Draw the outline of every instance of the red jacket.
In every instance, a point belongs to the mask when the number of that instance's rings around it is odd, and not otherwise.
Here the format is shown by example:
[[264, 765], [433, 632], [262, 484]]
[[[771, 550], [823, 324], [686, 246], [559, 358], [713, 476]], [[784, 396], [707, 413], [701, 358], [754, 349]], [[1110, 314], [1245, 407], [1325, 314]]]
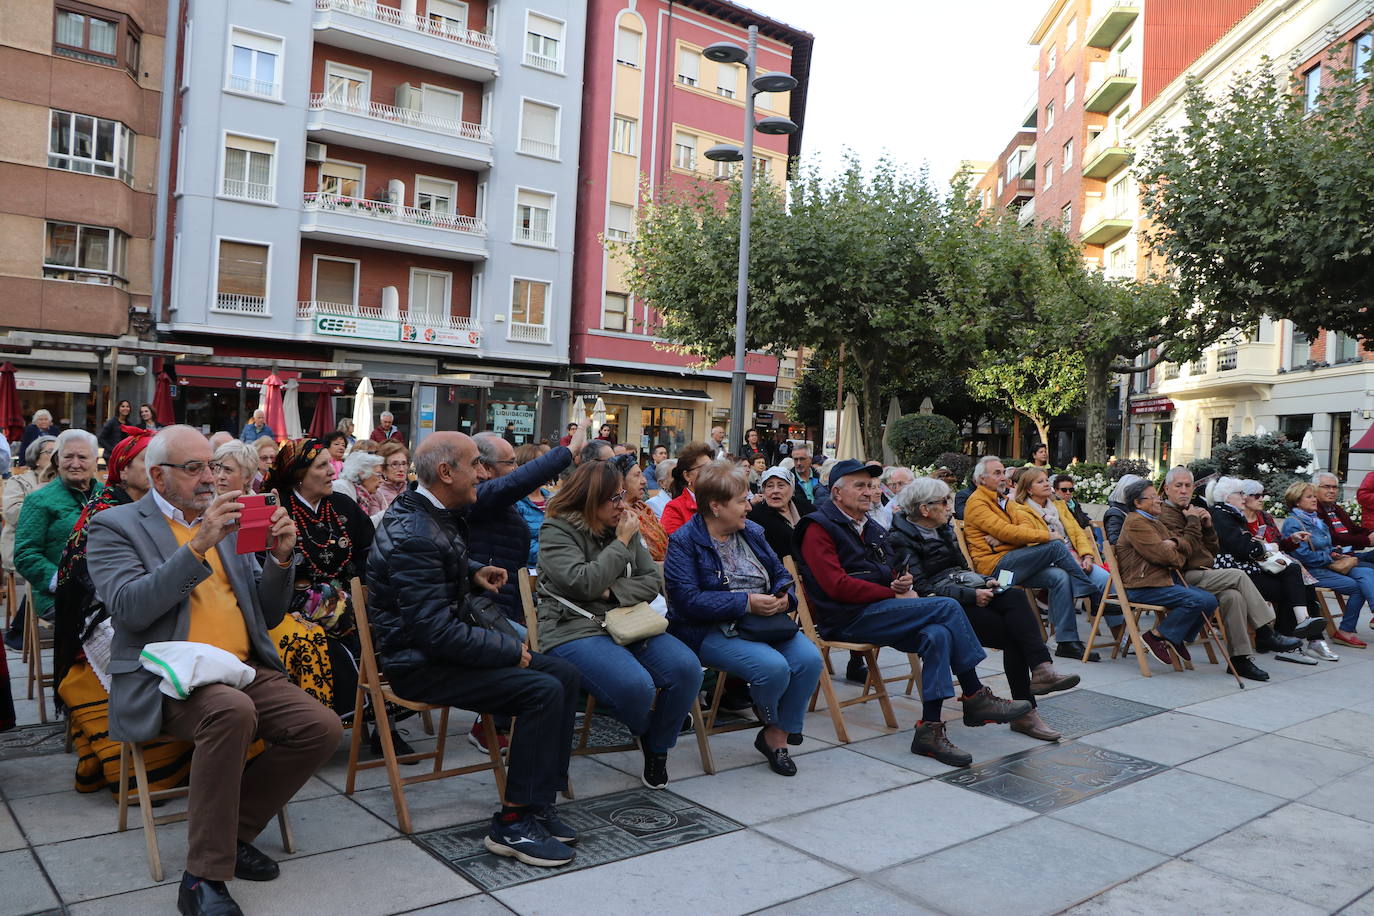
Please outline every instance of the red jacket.
[[665, 507], [660, 521], [666, 533], [671, 536], [676, 530], [684, 525], [694, 517], [697, 511], [697, 504], [694, 496], [690, 490], [684, 490], [683, 493], [671, 500]]
[[1358, 503], [1363, 511], [1363, 518], [1374, 519], [1374, 471], [1371, 471], [1365, 478], [1358, 489], [1356, 497]]
[[380, 443], [385, 442], [390, 439], [404, 444], [404, 437], [399, 427], [393, 425], [389, 435], [379, 427], [373, 430], [370, 436], [371, 440]]

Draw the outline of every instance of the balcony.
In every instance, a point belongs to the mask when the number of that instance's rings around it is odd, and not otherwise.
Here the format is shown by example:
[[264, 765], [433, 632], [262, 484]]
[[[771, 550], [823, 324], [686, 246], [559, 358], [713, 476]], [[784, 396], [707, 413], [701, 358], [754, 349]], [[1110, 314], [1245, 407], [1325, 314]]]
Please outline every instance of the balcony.
[[1222, 346], [1190, 364], [1190, 371], [1185, 375], [1171, 378], [1166, 371], [1158, 387], [1159, 392], [1175, 401], [1203, 398], [1228, 397], [1241, 399], [1268, 400], [1271, 387], [1277, 377], [1278, 365], [1278, 352], [1273, 342], [1242, 342]]
[[1094, 113], [1108, 113], [1133, 92], [1139, 80], [1124, 63], [1117, 62], [1107, 71], [1105, 76], [1092, 87], [1084, 102], [1085, 110]]
[[271, 317], [265, 297], [259, 296], [224, 293], [218, 293], [214, 304], [210, 310], [215, 312], [262, 317]]
[[548, 247], [554, 246], [554, 233], [550, 230], [543, 230], [517, 226], [514, 233], [514, 242]]
[[479, 171], [490, 169], [492, 162], [492, 135], [483, 125], [440, 117], [413, 109], [325, 93], [314, 93], [310, 96], [307, 128], [313, 140], [364, 149], [371, 151]]
[[1012, 198], [1014, 202], [1023, 202], [1034, 195], [1035, 189], [1035, 184], [1034, 179], [1026, 178], [1020, 178], [1011, 183], [1013, 192]]
[[315, 301], [302, 301], [297, 304], [296, 329], [298, 336], [326, 338], [335, 341], [339, 338], [349, 338], [363, 345], [377, 345], [412, 344], [419, 348], [456, 348], [470, 351], [481, 346], [481, 327], [477, 321], [469, 317], [386, 310], [376, 307]]
[[1018, 224], [1023, 226], [1028, 225], [1034, 220], [1035, 212], [1035, 203], [1033, 198], [1020, 205], [1017, 218]]
[[539, 325], [513, 321], [508, 324], [507, 340], [516, 342], [545, 344], [550, 342], [550, 332], [547, 325]]
[[551, 57], [526, 50], [524, 53], [523, 63], [528, 66], [556, 73], [561, 72], [561, 67], [558, 58]]
[[1131, 162], [1134, 152], [1122, 143], [1119, 133], [1109, 130], [1105, 130], [1085, 147], [1083, 174], [1084, 178], [1106, 179]]
[[1090, 47], [1111, 49], [1140, 14], [1140, 6], [1138, 0], [1111, 0], [1100, 17], [1092, 23], [1085, 35], [1085, 44]]
[[558, 144], [554, 142], [525, 137], [521, 137], [519, 143], [519, 152], [549, 159], [558, 159]]
[[1098, 203], [1087, 208], [1081, 226], [1080, 240], [1085, 244], [1098, 245], [1105, 245], [1117, 240], [1131, 230], [1134, 225], [1134, 219], [1129, 206], [1123, 202], [1112, 205]]
[[1160, 365], [1160, 379], [1163, 381], [1170, 381], [1178, 379], [1180, 375], [1180, 365], [1176, 363], [1169, 363], [1167, 362]]
[[269, 184], [238, 179], [225, 178], [223, 182], [222, 196], [257, 202], [274, 203], [274, 193], [273, 186]]
[[371, 0], [315, 0], [314, 26], [317, 41], [397, 62], [482, 82], [491, 81], [498, 73], [496, 42], [494, 36], [471, 30], [454, 30], [441, 25], [439, 20], [402, 13], [399, 9]]
[[300, 234], [305, 237], [348, 244], [474, 261], [487, 259], [486, 226], [476, 217], [442, 213], [383, 201], [345, 197], [322, 193], [306, 193], [303, 199]]
[[1036, 166], [1036, 145], [1033, 144], [1027, 148], [1019, 149], [1016, 154], [1019, 158], [1012, 171], [1016, 178], [1033, 180]]

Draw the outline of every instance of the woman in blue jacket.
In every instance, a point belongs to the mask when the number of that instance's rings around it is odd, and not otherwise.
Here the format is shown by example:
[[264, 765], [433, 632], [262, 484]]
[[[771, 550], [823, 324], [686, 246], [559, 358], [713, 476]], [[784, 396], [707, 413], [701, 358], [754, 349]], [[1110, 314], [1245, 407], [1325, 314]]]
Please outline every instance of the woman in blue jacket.
[[1340, 550], [1334, 546], [1329, 528], [1317, 513], [1317, 497], [1315, 487], [1309, 483], [1299, 482], [1290, 486], [1283, 496], [1290, 511], [1282, 526], [1282, 533], [1285, 538], [1305, 531], [1310, 536], [1294, 547], [1293, 555], [1317, 581], [1319, 586], [1331, 589], [1340, 595], [1347, 597], [1341, 622], [1332, 640], [1353, 648], [1365, 648], [1367, 644], [1355, 634], [1361, 612], [1367, 603], [1374, 606], [1374, 567], [1360, 562], [1343, 574], [1328, 568], [1333, 559], [1342, 555]]
[[817, 648], [798, 630], [776, 642], [754, 640], [740, 630], [746, 617], [772, 618], [796, 609], [793, 582], [757, 524], [746, 519], [751, 507], [746, 470], [718, 460], [702, 469], [695, 482], [698, 513], [670, 537], [664, 572], [669, 605], [669, 632], [695, 650], [703, 663], [749, 681], [751, 696], [765, 725], [754, 742], [776, 774], [793, 776], [797, 771], [787, 746], [801, 744], [805, 708], [821, 676], [822, 662]]

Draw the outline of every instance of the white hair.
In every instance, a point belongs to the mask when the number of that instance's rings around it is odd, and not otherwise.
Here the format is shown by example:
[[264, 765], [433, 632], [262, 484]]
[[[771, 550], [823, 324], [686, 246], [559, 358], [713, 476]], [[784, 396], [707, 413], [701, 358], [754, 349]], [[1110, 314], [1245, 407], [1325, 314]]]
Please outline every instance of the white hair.
[[975, 485], [980, 483], [982, 478], [987, 474], [987, 464], [995, 461], [1001, 463], [1002, 460], [997, 455], [983, 455], [976, 463], [973, 470], [973, 481]]
[[[819, 477], [820, 481], [823, 485], [830, 486], [830, 472], [837, 463], [837, 459], [831, 458], [827, 458], [822, 464], [819, 470]], [[841, 482], [837, 481], [835, 488], [839, 488]]]
[[949, 486], [937, 478], [925, 477], [917, 477], [913, 482], [905, 487], [895, 498], [896, 507], [905, 516], [912, 519], [918, 518], [920, 506], [948, 498], [951, 493]]
[[885, 467], [879, 477], [879, 482], [886, 487], [890, 485], [897, 472], [905, 472], [909, 474], [914, 478], [916, 477], [915, 473], [905, 466], [898, 465]]
[[258, 471], [258, 452], [254, 446], [237, 439], [233, 439], [216, 447], [212, 459], [217, 462], [223, 462], [227, 459], [238, 465], [239, 469], [250, 478]]
[[1190, 479], [1194, 477], [1193, 473], [1185, 465], [1176, 465], [1167, 472], [1164, 482], [1167, 485], [1180, 478], [1186, 475]]
[[350, 453], [344, 460], [341, 475], [343, 479], [356, 485], [360, 485], [371, 476], [378, 474], [383, 462], [381, 458], [374, 453], [356, 451]]
[[188, 431], [201, 435], [197, 429], [188, 425], [179, 424], [165, 427], [156, 433], [145, 450], [145, 466], [150, 469], [167, 463], [171, 446], [171, 441], [184, 432]]
[[392, 419], [394, 422], [394, 414], [389, 411], [384, 411], [379, 415], [379, 419], [386, 418]]
[[1109, 495], [1108, 500], [1113, 503], [1126, 504], [1125, 492], [1133, 484], [1143, 479], [1140, 475], [1130, 474], [1125, 474], [1119, 480], [1114, 488]]
[[85, 444], [90, 450], [93, 458], [99, 454], [99, 444], [95, 435], [83, 429], [68, 429], [58, 435], [55, 450], [56, 454], [59, 458], [70, 444], [75, 443]]
[[1330, 478], [1334, 480], [1339, 487], [1341, 482], [1339, 476], [1333, 472], [1328, 470], [1321, 470], [1312, 475], [1310, 482], [1315, 486], [1320, 486], [1323, 479]]
[[658, 463], [655, 467], [655, 476], [661, 488], [665, 487], [665, 482], [671, 481], [672, 472], [677, 464], [677, 460], [673, 458], [668, 458]]
[[57, 436], [49, 435], [42, 435], [33, 440], [24, 452], [22, 456], [25, 465], [31, 467], [35, 466], [37, 462], [39, 453], [45, 445], [50, 443], [54, 444], [54, 451], [56, 451]]
[[50, 423], [53, 419], [49, 410], [40, 408], [33, 413], [31, 417], [31, 422], [35, 424], [41, 418], [47, 419]]
[[1244, 494], [1246, 481], [1238, 477], [1223, 476], [1215, 481], [1211, 488], [1211, 503], [1220, 504], [1227, 502], [1232, 495]]

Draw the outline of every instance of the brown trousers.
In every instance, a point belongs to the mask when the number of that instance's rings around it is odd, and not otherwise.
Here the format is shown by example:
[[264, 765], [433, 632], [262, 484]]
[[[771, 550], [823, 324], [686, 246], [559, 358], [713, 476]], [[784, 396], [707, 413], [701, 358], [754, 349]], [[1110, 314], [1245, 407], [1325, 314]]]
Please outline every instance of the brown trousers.
[[[199, 878], [226, 881], [234, 878], [236, 841], [251, 842], [339, 745], [343, 730], [338, 716], [273, 669], [255, 666], [258, 673], [253, 682], [241, 690], [220, 684], [201, 686], [186, 700], [163, 699], [164, 735], [193, 743], [188, 809], [188, 852], [186, 870]], [[261, 737], [267, 749], [245, 766], [247, 751], [254, 739]]]
[[1247, 574], [1238, 569], [1189, 570], [1184, 573], [1184, 579], [1190, 585], [1212, 593], [1220, 603], [1219, 612], [1226, 630], [1228, 651], [1231, 656], [1248, 656], [1254, 654], [1254, 648], [1249, 637], [1248, 627], [1258, 628], [1274, 621], [1276, 615]]

